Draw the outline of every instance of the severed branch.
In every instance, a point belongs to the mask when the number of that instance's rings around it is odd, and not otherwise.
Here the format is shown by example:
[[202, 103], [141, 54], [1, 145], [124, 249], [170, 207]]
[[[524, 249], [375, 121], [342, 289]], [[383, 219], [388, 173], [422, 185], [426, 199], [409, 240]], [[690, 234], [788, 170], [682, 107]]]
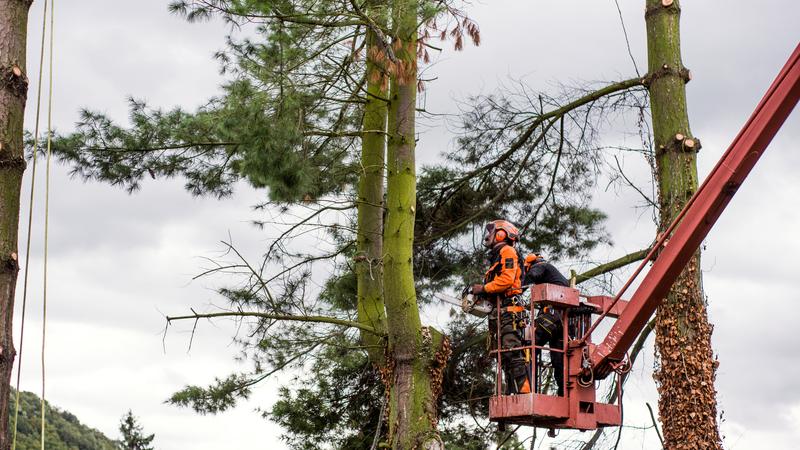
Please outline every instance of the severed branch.
[[174, 321], [183, 320], [192, 320], [209, 319], [221, 317], [255, 317], [273, 320], [325, 323], [360, 329], [380, 337], [385, 335], [377, 331], [373, 327], [352, 321], [325, 316], [304, 316], [240, 311], [238, 312], [230, 311], [232, 312], [206, 313], [198, 313], [194, 312], [190, 315], [180, 316], [166, 316], [168, 326]]

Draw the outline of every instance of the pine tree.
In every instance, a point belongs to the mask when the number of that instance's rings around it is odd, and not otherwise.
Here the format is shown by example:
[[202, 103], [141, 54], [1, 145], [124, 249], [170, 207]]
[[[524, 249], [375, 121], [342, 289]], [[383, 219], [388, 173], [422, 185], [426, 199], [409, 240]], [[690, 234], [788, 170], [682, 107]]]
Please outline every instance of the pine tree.
[[143, 430], [137, 419], [130, 409], [121, 419], [119, 428], [122, 438], [119, 442], [119, 448], [122, 450], [155, 450], [151, 444], [155, 436], [154, 434], [146, 435]]
[[[659, 414], [663, 426], [665, 448], [721, 448], [721, 441], [717, 422], [716, 393], [714, 386], [716, 367], [710, 340], [712, 328], [708, 319], [700, 268], [699, 248], [678, 278], [656, 314], [656, 346], [659, 357], [659, 364], [655, 376], [659, 389]], [[660, 230], [665, 229], [697, 189], [698, 185], [696, 154], [700, 147], [699, 140], [692, 136], [687, 113], [685, 83], [689, 81], [689, 73], [681, 61], [679, 20], [681, 10], [679, 0], [647, 0], [646, 7], [649, 71], [648, 76], [656, 157], [659, 198]]]
[[[171, 402], [210, 414], [229, 408], [272, 372], [289, 367], [312, 368], [301, 388], [284, 390], [269, 415], [287, 428], [290, 441], [298, 448], [315, 448], [325, 442], [339, 448], [366, 448], [379, 441], [394, 448], [442, 447], [436, 426], [442, 413], [459, 433], [458, 419], [485, 407], [486, 401], [472, 402], [470, 397], [491, 392], [490, 364], [484, 348], [485, 328], [459, 320], [448, 330], [452, 343], [439, 331], [422, 327], [419, 309], [432, 289], [447, 288], [478, 276], [482, 258], [465, 238], [495, 214], [505, 214], [531, 231], [524, 245], [531, 249], [550, 249], [550, 256], [579, 256], [606, 239], [602, 228], [603, 214], [587, 206], [592, 183], [591, 154], [583, 156], [593, 134], [567, 114], [572, 111], [582, 117], [604, 111], [621, 93], [642, 84], [635, 79], [567, 99], [543, 99], [542, 110], [513, 126], [494, 133], [466, 125], [461, 147], [440, 166], [416, 171], [415, 152], [417, 65], [426, 59], [426, 44], [435, 36], [450, 36], [458, 49], [466, 37], [478, 43], [478, 27], [462, 14], [445, 26], [435, 22], [444, 8], [441, 4], [414, 0], [363, 3], [226, 1], [176, 2], [172, 9], [194, 21], [217, 13], [227, 20], [259, 23], [252, 39], [234, 40], [218, 58], [233, 79], [224, 86], [224, 93], [196, 112], [153, 110], [141, 102], [131, 101], [131, 128], [122, 128], [104, 115], [85, 110], [76, 132], [55, 141], [54, 150], [80, 175], [137, 190], [143, 177], [183, 176], [191, 193], [229, 196], [237, 179], [265, 189], [270, 200], [261, 207], [300, 208], [312, 211], [266, 249], [262, 263], [246, 262], [231, 244], [228, 249], [245, 272], [243, 285], [219, 291], [231, 304], [226, 312], [178, 317], [173, 319], [231, 316], [249, 320], [251, 338], [241, 344], [254, 363], [251, 373], [234, 373], [207, 386], [189, 386], [172, 396]], [[315, 254], [299, 254], [289, 251], [292, 236], [321, 221], [335, 243]], [[303, 296], [314, 264], [331, 264], [340, 268], [317, 299]], [[263, 272], [272, 262], [283, 266], [276, 275]], [[450, 346], [460, 357], [445, 366]], [[492, 435], [474, 430], [474, 439], [491, 440]]]

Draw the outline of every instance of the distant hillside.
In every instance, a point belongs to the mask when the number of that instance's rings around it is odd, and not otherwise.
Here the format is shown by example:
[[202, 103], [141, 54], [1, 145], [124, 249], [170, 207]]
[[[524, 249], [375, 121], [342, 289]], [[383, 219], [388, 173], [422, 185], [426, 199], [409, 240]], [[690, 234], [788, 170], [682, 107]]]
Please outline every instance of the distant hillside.
[[[119, 450], [117, 444], [99, 431], [81, 424], [77, 417], [67, 411], [60, 410], [46, 403], [46, 449], [51, 450]], [[40, 398], [35, 394], [23, 391], [20, 397], [20, 406], [16, 450], [40, 450]], [[14, 399], [15, 391], [12, 390], [9, 405], [9, 433], [13, 433]]]

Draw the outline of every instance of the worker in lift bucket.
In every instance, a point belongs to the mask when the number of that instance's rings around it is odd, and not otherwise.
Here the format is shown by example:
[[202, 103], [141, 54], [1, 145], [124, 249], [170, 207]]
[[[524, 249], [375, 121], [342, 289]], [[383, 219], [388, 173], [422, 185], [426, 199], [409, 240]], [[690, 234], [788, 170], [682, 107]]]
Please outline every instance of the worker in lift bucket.
[[556, 268], [551, 264], [540, 254], [533, 253], [526, 255], [524, 265], [524, 280], [523, 285], [527, 286], [547, 283], [567, 287], [569, 287], [569, 282], [565, 276]]
[[[522, 270], [519, 257], [515, 247], [519, 237], [518, 229], [507, 220], [495, 220], [486, 225], [482, 243], [489, 253], [489, 268], [486, 273], [482, 284], [472, 285], [472, 294], [481, 295], [491, 300], [495, 308], [500, 307], [499, 341], [502, 349], [522, 347], [523, 331], [527, 322], [526, 311], [519, 297], [521, 293]], [[522, 350], [501, 353], [501, 364], [505, 378], [505, 394], [530, 393], [531, 387], [528, 376], [527, 364]], [[490, 346], [496, 348], [498, 337], [497, 311], [495, 310], [489, 314]]]
[[[535, 339], [535, 345], [539, 347], [547, 345], [552, 349], [564, 350], [563, 328], [561, 312], [556, 310], [551, 306], [543, 306], [539, 311], [534, 319]], [[569, 287], [569, 282], [557, 269], [540, 255], [530, 254], [525, 257], [524, 268], [524, 285], [532, 285], [546, 283]], [[557, 386], [557, 396], [564, 396], [564, 352], [549, 351], [551, 363], [553, 370], [553, 376]], [[541, 391], [540, 373], [532, 376], [536, 381], [535, 391]], [[537, 367], [541, 367], [541, 349], [537, 349], [535, 353], [537, 363]]]

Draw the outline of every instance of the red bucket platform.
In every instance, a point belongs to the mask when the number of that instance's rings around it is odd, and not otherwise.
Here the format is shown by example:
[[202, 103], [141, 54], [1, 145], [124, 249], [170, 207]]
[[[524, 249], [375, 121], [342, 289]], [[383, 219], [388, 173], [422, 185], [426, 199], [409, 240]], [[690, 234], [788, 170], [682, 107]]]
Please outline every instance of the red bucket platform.
[[[536, 392], [526, 394], [502, 395], [502, 373], [500, 353], [511, 351], [529, 351], [532, 356], [535, 348], [543, 348], [546, 353], [550, 348], [530, 345], [513, 349], [493, 350], [497, 358], [496, 392], [489, 402], [489, 416], [491, 421], [508, 424], [532, 426], [555, 429], [567, 428], [571, 429], [590, 430], [608, 426], [619, 426], [621, 422], [621, 408], [619, 404], [608, 404], [596, 401], [596, 383], [585, 367], [587, 362], [586, 356], [595, 348], [589, 337], [584, 344], [578, 345], [576, 338], [582, 336], [591, 324], [591, 315], [601, 313], [609, 307], [612, 299], [608, 297], [588, 297], [582, 302], [579, 290], [545, 283], [531, 288], [530, 317], [533, 318], [538, 305], [549, 305], [561, 312], [566, 348], [564, 396], [550, 395], [546, 393]], [[616, 317], [628, 302], [619, 301], [609, 313], [608, 317]], [[536, 374], [536, 358], [531, 358], [531, 374]], [[532, 319], [528, 336], [535, 336], [535, 326]], [[620, 379], [616, 375], [615, 384], [618, 390]], [[561, 353], [554, 351], [551, 357], [558, 357]]]

